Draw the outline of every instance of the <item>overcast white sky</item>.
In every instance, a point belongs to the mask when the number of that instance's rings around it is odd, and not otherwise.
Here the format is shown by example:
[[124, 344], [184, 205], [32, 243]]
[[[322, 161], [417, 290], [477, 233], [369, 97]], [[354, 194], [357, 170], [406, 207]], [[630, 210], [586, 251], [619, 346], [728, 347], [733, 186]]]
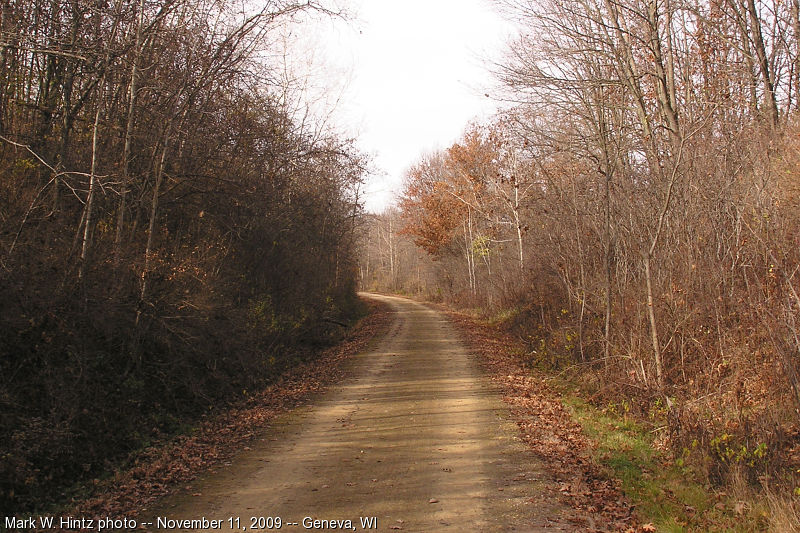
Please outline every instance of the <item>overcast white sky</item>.
[[356, 18], [345, 23], [325, 21], [312, 37], [315, 67], [322, 68], [329, 84], [328, 95], [340, 98], [333, 120], [341, 124], [358, 137], [361, 149], [372, 155], [379, 174], [370, 177], [366, 192], [366, 208], [371, 211], [379, 211], [391, 204], [400, 190], [405, 170], [427, 151], [448, 146], [458, 138], [471, 119], [489, 116], [496, 111], [496, 102], [485, 96], [493, 82], [483, 61], [487, 57], [497, 57], [506, 42], [513, 34], [513, 27], [495, 12], [488, 0], [351, 0], [347, 5]]

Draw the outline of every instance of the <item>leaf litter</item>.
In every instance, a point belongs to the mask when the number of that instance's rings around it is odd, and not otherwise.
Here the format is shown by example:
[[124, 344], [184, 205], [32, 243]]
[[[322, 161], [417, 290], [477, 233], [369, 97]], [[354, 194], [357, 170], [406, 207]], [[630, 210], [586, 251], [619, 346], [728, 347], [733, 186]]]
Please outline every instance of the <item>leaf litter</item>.
[[[89, 497], [66, 506], [65, 515], [90, 517], [131, 516], [143, 511], [154, 502], [179, 489], [181, 485], [196, 478], [198, 474], [214, 466], [229, 466], [234, 454], [249, 449], [248, 445], [263, 434], [275, 417], [306, 402], [314, 396], [345, 377], [349, 373], [343, 363], [350, 357], [363, 351], [372, 340], [387, 330], [391, 319], [390, 309], [387, 305], [369, 300], [370, 313], [350, 330], [342, 342], [319, 353], [315, 359], [299, 364], [261, 391], [239, 401], [211, 416], [205, 417], [191, 434], [184, 434], [146, 448], [133, 458], [126, 467], [117, 471], [110, 479], [93, 481]], [[199, 492], [191, 496], [202, 496]]]
[[544, 375], [526, 367], [519, 353], [517, 342], [508, 334], [493, 327], [479, 323], [466, 314], [442, 309], [461, 332], [473, 352], [479, 356], [480, 363], [493, 383], [500, 391], [520, 431], [520, 437], [542, 462], [551, 479], [546, 485], [548, 493], [541, 497], [559, 499], [570, 508], [567, 518], [575, 527], [575, 531], [597, 532], [614, 531], [637, 533], [651, 531], [652, 524], [640, 524], [634, 508], [622, 492], [620, 480], [610, 478], [604, 469], [592, 460], [590, 452], [592, 445], [561, 400], [559, 394], [546, 385]]

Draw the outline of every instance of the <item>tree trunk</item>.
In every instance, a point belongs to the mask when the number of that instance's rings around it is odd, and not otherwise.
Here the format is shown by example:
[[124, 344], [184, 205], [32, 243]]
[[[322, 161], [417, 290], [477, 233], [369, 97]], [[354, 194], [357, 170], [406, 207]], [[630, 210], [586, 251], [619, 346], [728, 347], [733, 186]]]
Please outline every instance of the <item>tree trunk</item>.
[[[674, 83], [671, 81], [675, 75], [665, 66], [660, 31], [660, 19], [658, 9], [659, 3], [655, 0], [650, 0], [648, 8], [648, 15], [650, 27], [651, 48], [655, 70], [657, 94], [660, 110], [667, 124], [670, 140], [675, 152], [680, 144], [680, 129], [677, 111], [676, 96], [674, 92]], [[667, 35], [672, 35], [670, 30]], [[668, 64], [673, 62], [668, 59]], [[670, 18], [668, 15], [668, 26]], [[668, 51], [670, 47], [668, 43]]]
[[131, 76], [128, 90], [129, 96], [124, 144], [122, 158], [121, 187], [114, 246], [114, 264], [115, 268], [119, 266], [121, 251], [122, 236], [124, 228], [125, 213], [130, 177], [130, 156], [134, 125], [135, 107], [138, 88], [138, 71], [142, 50], [142, 31], [144, 7], [144, 0], [140, 0], [139, 7], [139, 13], [136, 31], [133, 62], [131, 68]]
[[604, 360], [607, 368], [610, 353], [610, 335], [612, 304], [611, 296], [612, 286], [613, 250], [611, 239], [610, 191], [611, 173], [607, 170], [605, 174], [605, 218], [604, 229], [605, 251], [605, 312], [604, 335]]
[[654, 307], [654, 302], [652, 284], [651, 267], [651, 257], [649, 253], [645, 255], [644, 261], [646, 284], [646, 291], [648, 318], [650, 326], [651, 338], [653, 348], [656, 371], [656, 375], [657, 385], [660, 390], [663, 390], [663, 366], [661, 349], [657, 331], [657, 325]]
[[792, 0], [792, 23], [794, 36], [795, 52], [795, 56], [793, 64], [794, 76], [795, 104], [795, 109], [800, 110], [800, 0]]
[[101, 102], [98, 102], [98, 106], [95, 113], [92, 142], [92, 151], [89, 189], [87, 199], [85, 206], [84, 229], [78, 273], [78, 279], [83, 281], [89, 249], [91, 245], [93, 214], [93, 208], [96, 185], [96, 169], [98, 154], [97, 148], [99, 119], [101, 110]]
[[[155, 182], [151, 205], [150, 216], [145, 252], [145, 260], [143, 270], [141, 276], [140, 295], [140, 299], [143, 303], [146, 297], [147, 285], [154, 239], [160, 189], [163, 179], [164, 167], [167, 153], [171, 127], [170, 121], [165, 128], [161, 155], [157, 165]], [[137, 312], [136, 323], [138, 324], [140, 318], [141, 308]]]
[[755, 4], [755, 0], [747, 0], [747, 9], [750, 19], [752, 36], [759, 68], [764, 83], [766, 104], [769, 112], [772, 126], [777, 126], [779, 121], [779, 116], [775, 92], [774, 91], [774, 83], [768, 61], [766, 49], [761, 28], [761, 24]]

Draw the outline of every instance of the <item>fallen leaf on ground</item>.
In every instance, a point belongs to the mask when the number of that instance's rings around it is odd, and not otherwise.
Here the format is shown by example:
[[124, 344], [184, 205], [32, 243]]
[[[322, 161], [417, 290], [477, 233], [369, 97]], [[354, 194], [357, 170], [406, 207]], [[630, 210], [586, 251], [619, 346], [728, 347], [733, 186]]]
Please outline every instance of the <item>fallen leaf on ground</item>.
[[231, 458], [239, 451], [249, 449], [251, 443], [260, 440], [279, 441], [278, 437], [266, 437], [258, 434], [269, 427], [272, 420], [281, 413], [303, 404], [316, 394], [342, 379], [348, 372], [342, 363], [365, 348], [375, 336], [388, 329], [391, 319], [391, 311], [387, 305], [369, 301], [371, 313], [349, 332], [342, 342], [318, 353], [307, 362], [300, 363], [260, 391], [198, 421], [197, 431], [191, 435], [178, 435], [168, 441], [162, 441], [142, 451], [130, 461], [131, 467], [117, 472], [108, 479], [95, 483], [90, 497], [63, 511], [65, 515], [100, 518], [111, 515], [136, 515], [153, 502], [180, 488], [181, 485], [196, 478], [198, 474], [215, 465], [232, 466]]
[[638, 523], [634, 510], [619, 488], [618, 480], [610, 479], [605, 472], [591, 457], [591, 443], [583, 433], [581, 426], [575, 421], [557, 393], [548, 387], [544, 374], [531, 369], [520, 354], [526, 353], [512, 335], [487, 324], [482, 324], [467, 315], [442, 309], [461, 331], [473, 352], [478, 356], [481, 366], [500, 391], [520, 430], [520, 438], [541, 460], [551, 480], [543, 479], [542, 500], [560, 500], [572, 509], [566, 518], [570, 522], [587, 526], [573, 531], [618, 531], [635, 530]]

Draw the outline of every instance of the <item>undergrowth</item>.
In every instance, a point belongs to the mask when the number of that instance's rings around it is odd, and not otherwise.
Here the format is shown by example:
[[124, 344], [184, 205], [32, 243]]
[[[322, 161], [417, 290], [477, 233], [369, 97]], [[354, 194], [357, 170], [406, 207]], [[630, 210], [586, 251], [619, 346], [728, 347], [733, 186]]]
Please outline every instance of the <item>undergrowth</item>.
[[[664, 427], [635, 420], [625, 412], [624, 404], [610, 404], [601, 409], [587, 402], [573, 384], [561, 381], [560, 386], [563, 393], [563, 400], [594, 444], [593, 458], [609, 471], [609, 475], [621, 481], [623, 490], [635, 505], [642, 520], [653, 524], [658, 532], [714, 531], [749, 532], [771, 530], [770, 507], [766, 500], [753, 494], [729, 494], [705, 484], [701, 473], [681, 459], [675, 459], [659, 440]], [[739, 499], [746, 496], [749, 500]]]
[[642, 522], [651, 522], [658, 531], [676, 532], [701, 531], [800, 531], [798, 457], [797, 432], [781, 403], [767, 402], [781, 392], [760, 393], [763, 384], [743, 381], [746, 376], [757, 374], [751, 369], [729, 365], [713, 369], [720, 377], [715, 389], [700, 394], [701, 371], [697, 370], [685, 380], [688, 385], [677, 383], [668, 386], [669, 394], [660, 393], [631, 363], [629, 372], [621, 373], [626, 365], [601, 359], [595, 344], [592, 352], [579, 348], [574, 320], [566, 309], [557, 310], [552, 321], [544, 321], [528, 308], [495, 311], [483, 319], [488, 325], [514, 335], [527, 365], [549, 377], [593, 444], [593, 459], [607, 470], [610, 477], [621, 480], [623, 492], [633, 501]]

